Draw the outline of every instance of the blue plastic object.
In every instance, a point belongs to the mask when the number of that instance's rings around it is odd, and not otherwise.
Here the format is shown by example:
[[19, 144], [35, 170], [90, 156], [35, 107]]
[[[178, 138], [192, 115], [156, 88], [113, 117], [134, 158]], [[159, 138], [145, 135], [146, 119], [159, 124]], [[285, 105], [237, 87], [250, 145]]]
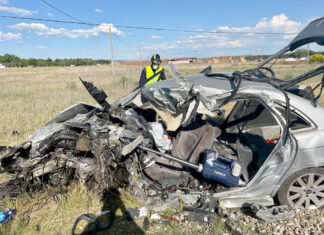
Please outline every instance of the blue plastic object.
[[5, 224], [9, 222], [13, 217], [16, 213], [17, 210], [15, 209], [6, 209], [5, 211], [1, 212], [0, 213], [0, 222], [3, 224]]
[[211, 150], [206, 150], [205, 153], [203, 160], [203, 169], [201, 173], [204, 178], [210, 179], [221, 183], [225, 185], [230, 187], [234, 187], [238, 186], [240, 178], [240, 176], [233, 176], [232, 173], [232, 167], [234, 162], [240, 164], [239, 162], [231, 159], [229, 159], [221, 155], [218, 155], [217, 151]]

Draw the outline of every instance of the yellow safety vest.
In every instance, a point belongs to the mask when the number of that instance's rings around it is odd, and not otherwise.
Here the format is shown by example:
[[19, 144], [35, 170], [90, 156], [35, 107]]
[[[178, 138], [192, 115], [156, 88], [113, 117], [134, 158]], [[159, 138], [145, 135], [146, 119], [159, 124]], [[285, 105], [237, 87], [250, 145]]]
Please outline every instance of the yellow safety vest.
[[[159, 73], [162, 69], [162, 68], [160, 65], [158, 68], [155, 72], [154, 74], [154, 71], [152, 69], [150, 65], [149, 65], [145, 67], [146, 71], [146, 79], [150, 78], [152, 76], [157, 73]], [[152, 79], [145, 84], [154, 84], [152, 83], [157, 82], [161, 75], [160, 73], [159, 75], [157, 75]]]

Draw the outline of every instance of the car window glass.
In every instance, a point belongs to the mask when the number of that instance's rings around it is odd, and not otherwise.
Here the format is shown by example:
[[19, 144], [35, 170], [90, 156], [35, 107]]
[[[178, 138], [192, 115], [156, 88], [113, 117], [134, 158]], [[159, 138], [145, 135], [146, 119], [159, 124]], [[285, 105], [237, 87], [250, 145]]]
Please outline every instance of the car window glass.
[[[290, 113], [290, 129], [292, 130], [296, 130], [304, 128], [310, 127], [312, 126], [299, 115], [296, 112], [292, 111]], [[286, 109], [283, 107], [278, 107], [277, 109], [285, 116], [286, 114]]]

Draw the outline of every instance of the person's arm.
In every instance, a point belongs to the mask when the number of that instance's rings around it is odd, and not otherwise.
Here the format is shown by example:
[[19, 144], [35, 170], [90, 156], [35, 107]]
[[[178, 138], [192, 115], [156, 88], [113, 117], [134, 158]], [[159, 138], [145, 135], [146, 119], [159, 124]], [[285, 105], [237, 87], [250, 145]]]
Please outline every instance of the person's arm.
[[166, 80], [165, 72], [164, 68], [160, 76], [160, 80]]
[[146, 70], [145, 67], [142, 71], [140, 78], [139, 85], [140, 86], [143, 84], [145, 84], [146, 78]]

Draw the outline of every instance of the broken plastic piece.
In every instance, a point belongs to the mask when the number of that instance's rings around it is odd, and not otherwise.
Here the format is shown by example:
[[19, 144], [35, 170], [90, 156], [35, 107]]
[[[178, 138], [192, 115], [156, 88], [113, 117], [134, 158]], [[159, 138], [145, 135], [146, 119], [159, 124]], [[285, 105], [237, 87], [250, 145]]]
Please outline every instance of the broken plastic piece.
[[205, 223], [210, 223], [211, 221], [211, 217], [205, 214], [204, 214], [197, 212], [190, 212], [188, 217], [188, 221], [192, 222]]
[[216, 212], [212, 212], [210, 211], [197, 208], [191, 207], [183, 207], [183, 211], [187, 211], [190, 212], [195, 213], [206, 216], [211, 216], [218, 217], [218, 214]]
[[128, 144], [124, 146], [121, 152], [122, 156], [125, 156], [134, 150], [144, 139], [145, 138], [141, 135], [139, 135], [135, 140]]
[[157, 213], [155, 213], [151, 215], [150, 219], [153, 220], [160, 220], [161, 218], [161, 216]]
[[15, 209], [6, 209], [6, 210], [0, 213], [0, 222], [3, 224], [5, 224], [9, 222], [13, 217], [16, 213], [17, 210]]
[[268, 139], [265, 141], [269, 144], [277, 145], [275, 144], [277, 144], [274, 140]]
[[288, 206], [284, 205], [271, 207], [272, 208], [266, 208], [265, 206], [256, 204], [252, 204], [251, 207], [252, 210], [255, 214], [255, 216], [265, 221], [266, 222], [271, 223], [284, 220], [289, 220], [295, 217], [295, 213], [294, 212], [289, 210]]
[[82, 83], [87, 90], [94, 99], [106, 110], [108, 110], [110, 107], [109, 103], [106, 100], [107, 96], [106, 93], [102, 90], [100, 90], [97, 88], [90, 82], [83, 81], [81, 78], [79, 78]]
[[139, 208], [139, 217], [146, 217], [148, 213], [147, 214], [147, 210], [146, 207], [143, 207]]
[[209, 66], [207, 67], [200, 72], [202, 74], [207, 74], [212, 72], [212, 68], [213, 67]]

